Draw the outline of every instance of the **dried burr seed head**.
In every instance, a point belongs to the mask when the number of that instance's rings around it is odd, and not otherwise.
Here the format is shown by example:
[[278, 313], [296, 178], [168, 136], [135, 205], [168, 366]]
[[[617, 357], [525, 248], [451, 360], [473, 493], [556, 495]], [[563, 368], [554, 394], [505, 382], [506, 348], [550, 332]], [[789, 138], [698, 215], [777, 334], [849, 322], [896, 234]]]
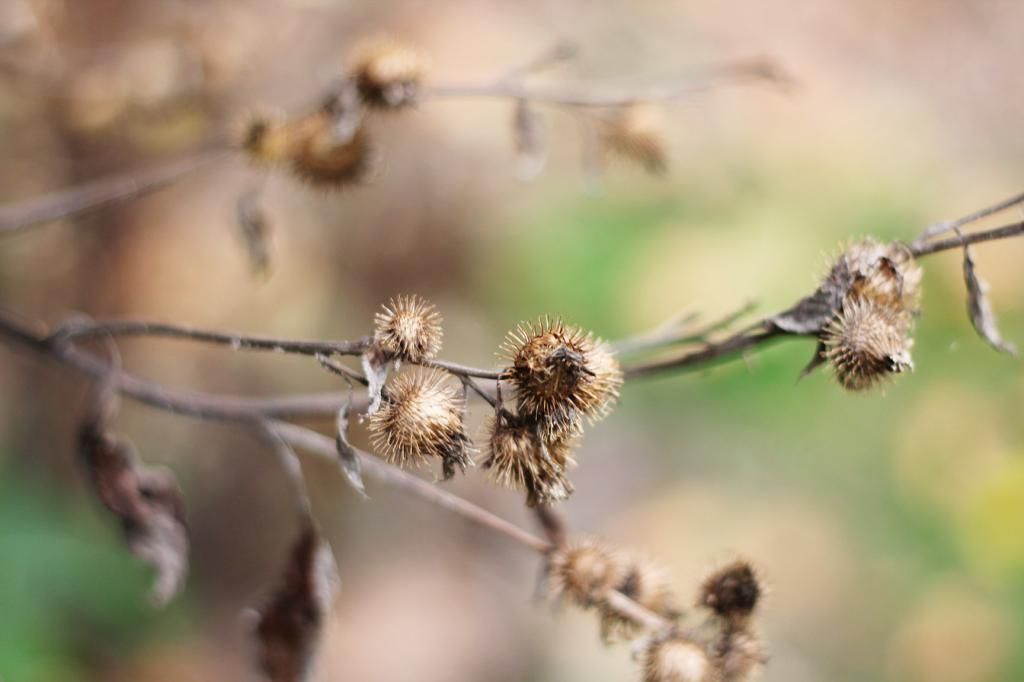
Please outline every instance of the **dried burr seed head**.
[[290, 142], [286, 127], [282, 122], [266, 116], [253, 116], [243, 124], [241, 136], [241, 147], [249, 156], [252, 160], [263, 163], [276, 163], [285, 160], [288, 156]]
[[849, 296], [844, 300], [842, 309], [823, 331], [824, 356], [831, 362], [837, 379], [844, 388], [854, 391], [870, 389], [892, 375], [914, 369], [911, 355], [912, 339], [908, 337], [911, 321], [909, 314], [871, 299], [858, 296]]
[[433, 305], [417, 295], [406, 296], [400, 295], [390, 300], [375, 316], [375, 329], [374, 340], [378, 348], [389, 357], [415, 363], [419, 363], [434, 358], [441, 349], [443, 330], [441, 316]]
[[697, 644], [680, 638], [671, 638], [651, 644], [644, 653], [644, 682], [721, 682], [721, 678], [703, 648]]
[[507, 338], [504, 349], [511, 363], [504, 373], [504, 378], [512, 382], [516, 389], [517, 407], [520, 415], [538, 422], [543, 438], [552, 440], [582, 431], [582, 418], [599, 419], [607, 414], [617, 397], [622, 380], [622, 373], [617, 361], [605, 345], [590, 334], [555, 319], [544, 318], [533, 324], [520, 324]]
[[444, 479], [454, 476], [456, 466], [463, 470], [472, 464], [470, 456], [470, 442], [465, 432], [463, 418], [463, 402], [459, 393], [451, 384], [447, 375], [436, 370], [407, 372], [399, 375], [386, 388], [386, 398], [380, 409], [371, 416], [369, 424], [370, 435], [375, 448], [388, 461], [404, 468], [424, 463], [435, 457], [442, 459]]
[[353, 49], [349, 61], [348, 75], [356, 84], [363, 99], [369, 105], [384, 108], [397, 108], [414, 104], [427, 68], [426, 60], [415, 51], [408, 47], [387, 39], [376, 39], [359, 44]]
[[288, 124], [288, 134], [290, 139], [288, 159], [292, 172], [299, 178], [317, 187], [328, 189], [333, 189], [357, 183], [365, 179], [371, 172], [373, 153], [368, 134], [362, 122], [353, 126], [351, 121], [343, 121], [338, 114], [325, 108]]
[[589, 608], [602, 602], [609, 591], [614, 589], [625, 577], [627, 568], [620, 553], [611, 549], [601, 541], [591, 538], [585, 538], [554, 552], [549, 559], [549, 571], [553, 595], [558, 598], [567, 597], [582, 608]]
[[[618, 591], [649, 610], [669, 620], [678, 618], [679, 612], [674, 595], [668, 583], [668, 576], [665, 570], [644, 559], [635, 557], [626, 557], [623, 562], [626, 568], [623, 579], [614, 587]], [[612, 609], [602, 609], [601, 620], [601, 631], [603, 639], [607, 642], [636, 637], [643, 628]]]
[[664, 173], [667, 168], [667, 147], [659, 112], [651, 106], [633, 106], [626, 108], [608, 122], [603, 131], [602, 140], [605, 149], [621, 158], [637, 163], [649, 173], [656, 175]]
[[856, 391], [872, 388], [894, 374], [913, 369], [910, 351], [912, 344], [910, 334], [913, 320], [919, 309], [921, 294], [921, 269], [907, 246], [900, 243], [885, 244], [873, 239], [866, 239], [848, 246], [834, 264], [822, 288], [830, 294], [831, 316], [819, 331], [820, 358], [831, 362], [838, 381], [846, 389]]
[[711, 573], [703, 582], [699, 590], [698, 605], [706, 607], [736, 625], [744, 624], [748, 622], [762, 595], [763, 591], [756, 573], [750, 563], [742, 560], [737, 560]]
[[527, 491], [527, 506], [533, 507], [539, 504], [550, 504], [567, 499], [574, 489], [567, 476], [567, 468], [575, 463], [570, 457], [574, 439], [567, 437], [552, 441], [545, 440], [533, 421], [509, 415], [495, 415], [487, 423], [489, 454], [482, 464], [484, 468], [489, 469], [493, 480], [499, 484], [512, 489]]
[[893, 308], [911, 315], [917, 314], [920, 303], [922, 270], [905, 244], [897, 243], [883, 244], [871, 238], [850, 245], [842, 256], [853, 281], [846, 295], [856, 295]]

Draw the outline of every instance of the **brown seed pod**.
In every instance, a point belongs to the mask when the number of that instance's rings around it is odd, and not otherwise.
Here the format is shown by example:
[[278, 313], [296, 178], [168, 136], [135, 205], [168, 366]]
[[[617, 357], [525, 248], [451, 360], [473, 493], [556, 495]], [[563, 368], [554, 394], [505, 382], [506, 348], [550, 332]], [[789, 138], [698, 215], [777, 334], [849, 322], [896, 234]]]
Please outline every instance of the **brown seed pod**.
[[327, 189], [337, 188], [357, 183], [365, 179], [371, 171], [373, 154], [368, 133], [361, 121], [355, 124], [324, 108], [286, 125], [289, 138], [288, 159], [292, 172], [299, 178], [315, 186]]
[[721, 682], [721, 678], [703, 648], [697, 644], [680, 638], [671, 638], [651, 644], [644, 653], [644, 682]]
[[582, 431], [582, 418], [587, 417], [594, 421], [606, 415], [617, 398], [622, 379], [622, 373], [617, 361], [608, 348], [590, 334], [555, 319], [544, 318], [533, 324], [520, 324], [508, 337], [503, 347], [511, 363], [502, 376], [516, 387], [518, 412], [538, 423], [543, 437], [551, 441]]
[[599, 540], [591, 538], [585, 538], [554, 552], [549, 559], [549, 572], [553, 597], [560, 598], [568, 597], [581, 608], [589, 608], [602, 602], [609, 591], [613, 589], [625, 579], [628, 568], [621, 555]]
[[[644, 559], [633, 557], [625, 559], [626, 570], [622, 581], [616, 585], [615, 589], [647, 609], [670, 620], [678, 617], [679, 613], [675, 598], [667, 579], [667, 571]], [[607, 642], [634, 638], [642, 631], [642, 627], [612, 609], [602, 609], [601, 622], [601, 631], [603, 639]]]
[[750, 563], [742, 560], [737, 560], [714, 571], [704, 580], [700, 588], [697, 601], [698, 605], [706, 607], [736, 625], [748, 623], [763, 593], [758, 577]]
[[844, 300], [842, 309], [826, 327], [821, 338], [824, 347], [823, 356], [832, 363], [837, 380], [845, 388], [852, 391], [870, 389], [892, 375], [913, 369], [911, 354], [912, 340], [909, 336], [911, 321], [909, 314], [897, 308], [879, 303], [873, 299], [850, 295]]
[[762, 668], [768, 657], [761, 639], [750, 628], [741, 630], [727, 629], [722, 644], [714, 657], [715, 666], [720, 674], [720, 682], [747, 682], [754, 678], [755, 674]]
[[244, 123], [241, 135], [241, 147], [254, 161], [265, 163], [278, 163], [288, 159], [290, 140], [285, 124], [270, 117], [260, 116], [254, 116]]
[[387, 39], [377, 39], [356, 45], [349, 59], [348, 75], [355, 82], [364, 101], [371, 106], [394, 109], [414, 104], [425, 73], [427, 69], [426, 61], [420, 54], [408, 47]]
[[443, 319], [434, 306], [419, 296], [414, 295], [408, 296], [400, 295], [390, 300], [375, 316], [375, 328], [374, 341], [378, 348], [389, 357], [415, 363], [419, 363], [435, 358], [441, 347], [443, 331], [441, 324]]
[[386, 388], [386, 398], [379, 410], [370, 417], [369, 430], [374, 447], [389, 462], [405, 468], [423, 463], [434, 457], [442, 459], [444, 479], [450, 479], [457, 467], [463, 470], [472, 464], [470, 453], [470, 442], [464, 430], [462, 398], [443, 372], [432, 370], [409, 372], [399, 375]]
[[606, 124], [601, 137], [603, 148], [609, 152], [627, 160], [637, 163], [650, 174], [659, 175], [667, 170], [667, 148], [660, 117], [655, 109], [645, 106], [631, 106], [624, 109]]
[[574, 489], [567, 476], [567, 468], [575, 464], [571, 457], [572, 437], [564, 437], [554, 441], [544, 440], [535, 422], [510, 415], [504, 414], [491, 417], [487, 425], [489, 453], [481, 466], [490, 470], [492, 479], [499, 484], [512, 489], [527, 491], [527, 506], [534, 507], [540, 504], [550, 504], [567, 499]]
[[882, 244], [872, 239], [867, 239], [850, 246], [843, 255], [853, 279], [846, 296], [858, 296], [882, 305], [893, 307], [902, 313], [916, 314], [920, 304], [922, 270], [907, 247], [901, 243]]

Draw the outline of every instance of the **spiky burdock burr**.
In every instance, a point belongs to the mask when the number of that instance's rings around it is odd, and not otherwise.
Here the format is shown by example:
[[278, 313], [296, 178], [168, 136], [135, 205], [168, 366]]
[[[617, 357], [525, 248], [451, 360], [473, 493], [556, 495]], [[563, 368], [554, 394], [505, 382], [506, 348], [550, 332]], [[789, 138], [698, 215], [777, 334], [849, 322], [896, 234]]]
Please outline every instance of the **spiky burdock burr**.
[[527, 493], [527, 505], [533, 507], [539, 504], [550, 504], [567, 499], [574, 489], [567, 476], [567, 470], [574, 462], [570, 455], [575, 440], [570, 436], [548, 441], [542, 436], [536, 423], [532, 420], [503, 413], [490, 418], [487, 426], [489, 453], [481, 466], [490, 470], [492, 479], [500, 485]]
[[535, 323], [519, 325], [507, 338], [503, 348], [511, 363], [502, 376], [516, 387], [517, 412], [522, 416], [536, 421], [543, 437], [551, 440], [580, 433], [584, 416], [592, 421], [606, 416], [617, 397], [623, 378], [618, 362], [606, 346], [590, 334], [557, 319], [543, 318]]
[[552, 595], [556, 598], [568, 598], [582, 608], [589, 608], [603, 602], [607, 594], [623, 581], [629, 569], [621, 553], [609, 547], [600, 540], [593, 538], [584, 538], [552, 553], [548, 564]]
[[644, 652], [643, 661], [644, 665], [643, 682], [722, 682], [722, 678], [705, 651], [700, 645], [677, 637], [673, 637], [652, 643]]
[[247, 125], [242, 135], [241, 146], [254, 161], [287, 167], [298, 178], [319, 188], [334, 189], [357, 183], [365, 179], [373, 168], [373, 151], [368, 134], [357, 112], [341, 113], [330, 103], [313, 112], [291, 120], [279, 121], [263, 117], [254, 118]]
[[363, 124], [353, 125], [348, 122], [342, 123], [337, 113], [325, 108], [289, 124], [291, 137], [290, 152], [288, 159], [292, 171], [295, 176], [317, 187], [328, 189], [333, 189], [355, 184], [365, 179], [372, 169], [373, 152], [368, 133]]
[[[675, 619], [679, 614], [676, 600], [668, 581], [668, 574], [664, 569], [643, 558], [625, 554], [623, 560], [625, 571], [622, 580], [614, 588], [647, 609], [669, 620]], [[642, 631], [642, 627], [613, 609], [601, 608], [601, 631], [603, 639], [607, 642], [623, 639], [632, 639]]]
[[348, 75], [355, 82], [361, 96], [368, 105], [383, 108], [398, 108], [415, 103], [427, 66], [426, 59], [413, 49], [388, 39], [380, 38], [361, 43], [354, 48], [349, 58]]
[[706, 607], [732, 622], [739, 624], [748, 622], [764, 592], [755, 571], [749, 561], [737, 560], [719, 568], [705, 578], [700, 587], [697, 600], [697, 605]]
[[441, 316], [433, 305], [416, 295], [400, 295], [391, 299], [375, 316], [374, 342], [387, 358], [403, 360], [414, 363], [420, 363], [434, 358], [441, 349], [443, 332]]
[[832, 363], [837, 381], [846, 389], [856, 391], [869, 389], [895, 374], [914, 369], [911, 354], [912, 340], [909, 336], [911, 317], [897, 307], [880, 303], [874, 299], [853, 295], [845, 299], [841, 310], [826, 327], [821, 338], [824, 348], [824, 356]]
[[425, 371], [420, 370], [401, 374], [386, 386], [385, 398], [379, 410], [370, 417], [369, 430], [374, 447], [389, 462], [405, 468], [422, 464], [435, 457], [442, 460], [443, 475], [446, 480], [453, 476], [457, 467], [463, 470], [472, 465], [470, 441], [465, 432], [463, 417], [463, 400], [458, 390], [452, 386], [448, 375], [435, 370]]

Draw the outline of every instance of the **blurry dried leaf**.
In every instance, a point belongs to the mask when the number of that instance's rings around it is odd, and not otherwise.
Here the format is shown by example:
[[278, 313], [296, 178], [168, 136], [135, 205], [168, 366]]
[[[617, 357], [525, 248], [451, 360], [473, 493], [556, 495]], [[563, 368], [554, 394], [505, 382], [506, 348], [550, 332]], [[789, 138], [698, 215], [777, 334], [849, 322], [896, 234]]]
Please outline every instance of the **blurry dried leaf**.
[[608, 152], [638, 164], [651, 174], [658, 175], [663, 174], [667, 169], [667, 147], [660, 118], [652, 107], [631, 106], [626, 108], [607, 124], [602, 135], [603, 148]]
[[349, 413], [350, 406], [346, 403], [338, 412], [336, 419], [336, 435], [335, 442], [341, 468], [349, 485], [363, 497], [367, 497], [365, 487], [361, 475], [361, 467], [358, 454], [355, 449], [348, 441]]
[[386, 355], [374, 343], [361, 357], [361, 362], [365, 376], [368, 382], [368, 392], [370, 403], [366, 415], [373, 415], [380, 409], [383, 389], [387, 378], [388, 370]]
[[310, 679], [325, 620], [329, 612], [339, 585], [337, 569], [329, 547], [322, 539], [311, 521], [306, 520], [292, 549], [281, 581], [268, 605], [260, 614], [255, 633], [259, 647], [258, 653], [260, 664], [267, 678], [273, 682], [301, 682]]
[[270, 265], [269, 225], [259, 202], [259, 191], [254, 189], [246, 192], [239, 197], [236, 208], [237, 220], [246, 246], [251, 267], [255, 275], [266, 277], [269, 273]]
[[856, 274], [851, 271], [845, 259], [840, 258], [814, 293], [802, 299], [790, 309], [771, 318], [771, 323], [780, 330], [794, 334], [819, 334], [833, 317], [835, 311], [840, 308], [842, 300], [856, 279]]
[[545, 129], [544, 120], [536, 110], [530, 106], [528, 100], [522, 99], [516, 102], [513, 119], [513, 137], [517, 154], [517, 176], [524, 181], [530, 180], [538, 176], [542, 171], [546, 163], [547, 153], [545, 141]]
[[997, 350], [1014, 355], [1018, 352], [1013, 344], [1003, 339], [998, 329], [996, 319], [987, 296], [988, 284], [979, 278], [975, 271], [975, 265], [968, 246], [964, 246], [963, 272], [968, 293], [968, 312], [973, 325], [981, 337]]
[[182, 589], [187, 572], [189, 544], [182, 495], [173, 474], [165, 469], [149, 468], [142, 465], [130, 444], [115, 439], [104, 431], [99, 419], [90, 419], [79, 430], [79, 444], [82, 461], [86, 466], [97, 496], [109, 510], [120, 518], [127, 544], [131, 552], [154, 568], [156, 576], [151, 595], [154, 604], [163, 605]]

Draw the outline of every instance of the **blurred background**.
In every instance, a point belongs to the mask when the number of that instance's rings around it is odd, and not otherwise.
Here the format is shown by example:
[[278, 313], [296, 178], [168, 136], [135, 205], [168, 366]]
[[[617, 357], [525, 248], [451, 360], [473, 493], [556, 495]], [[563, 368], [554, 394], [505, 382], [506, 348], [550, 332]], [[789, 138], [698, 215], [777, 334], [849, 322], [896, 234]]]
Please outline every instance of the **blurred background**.
[[[368, 186], [326, 195], [279, 174], [266, 179], [262, 202], [273, 229], [271, 277], [252, 276], [235, 216], [235, 200], [263, 176], [240, 158], [229, 159], [156, 194], [0, 242], [0, 309], [53, 322], [76, 310], [98, 318], [139, 317], [294, 338], [354, 338], [369, 332], [375, 308], [395, 293], [416, 292], [436, 302], [445, 318], [444, 358], [488, 367], [506, 331], [522, 320], [553, 312], [611, 339], [646, 329], [685, 309], [715, 318], [753, 299], [767, 315], [811, 291], [838, 245], [856, 236], [910, 239], [931, 222], [961, 215], [1020, 191], [1024, 4], [1010, 0], [764, 0], [454, 2], [450, 0], [0, 0], [0, 201], [9, 202], [185, 154], [254, 111], [295, 110], [330, 84], [354, 40], [386, 32], [432, 55], [431, 83], [485, 81], [565, 38], [581, 46], [580, 57], [541, 76], [538, 83], [635, 84], [670, 78], [688, 65], [763, 54], [778, 60], [799, 82], [788, 94], [764, 85], [729, 87], [676, 102], [660, 111], [670, 154], [668, 174], [654, 178], [625, 163], [611, 163], [597, 184], [585, 182], [577, 124], [558, 110], [547, 112], [549, 159], [545, 173], [528, 185], [516, 179], [509, 101], [433, 101], [373, 123], [383, 162]], [[917, 327], [916, 372], [869, 396], [846, 394], [823, 372], [796, 383], [813, 344], [793, 341], [708, 372], [628, 383], [615, 414], [587, 433], [573, 477], [578, 492], [563, 506], [575, 531], [596, 533], [648, 553], [669, 568], [681, 599], [689, 602], [704, 571], [739, 554], [755, 561], [770, 589], [761, 617], [771, 656], [764, 680], [1010, 681], [1024, 678], [1024, 382], [1018, 362], [990, 350], [969, 327], [957, 255], [927, 258], [923, 315]], [[113, 520], [89, 495], [76, 464], [72, 436], [90, 389], [82, 379], [25, 353], [0, 346], [0, 677], [6, 682], [258, 679], [241, 611], [266, 600], [296, 529], [290, 490], [272, 452], [238, 426], [197, 422], [126, 403], [115, 424], [149, 461], [171, 466], [185, 489], [194, 539], [187, 592], [164, 612], [146, 606], [149, 573], [125, 551]], [[318, 678], [393, 682], [630, 680], [640, 676], [626, 646], [602, 647], [593, 615], [536, 603], [539, 561], [527, 551], [414, 499], [371, 485], [371, 501], [356, 500], [334, 466], [303, 459], [317, 515], [336, 554], [343, 586], [325, 638]], [[309, 359], [243, 354], [165, 341], [134, 340], [122, 343], [125, 367], [174, 386], [245, 394], [338, 389]], [[974, 253], [1007, 338], [1024, 341], [1024, 241], [978, 247]], [[518, 495], [490, 486], [477, 470], [444, 485], [526, 527], [533, 524]]]

